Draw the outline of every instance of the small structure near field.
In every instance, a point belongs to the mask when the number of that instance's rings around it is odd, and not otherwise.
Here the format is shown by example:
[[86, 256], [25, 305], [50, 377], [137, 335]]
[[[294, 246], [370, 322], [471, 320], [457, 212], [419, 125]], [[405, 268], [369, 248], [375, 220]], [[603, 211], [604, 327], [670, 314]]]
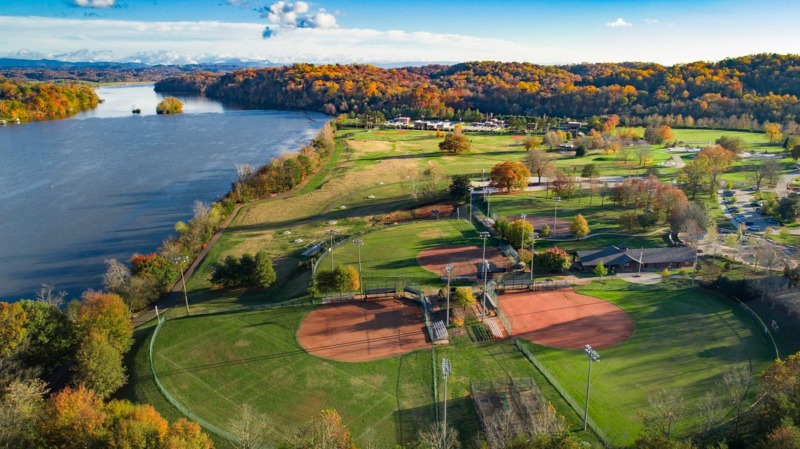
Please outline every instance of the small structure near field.
[[592, 270], [602, 261], [606, 268], [615, 272], [630, 271], [638, 271], [641, 264], [641, 270], [662, 270], [666, 268], [674, 268], [691, 267], [696, 259], [696, 252], [688, 247], [642, 248], [631, 249], [624, 245], [619, 245], [597, 250], [576, 251], [572, 254], [576, 256], [575, 265], [582, 271]]

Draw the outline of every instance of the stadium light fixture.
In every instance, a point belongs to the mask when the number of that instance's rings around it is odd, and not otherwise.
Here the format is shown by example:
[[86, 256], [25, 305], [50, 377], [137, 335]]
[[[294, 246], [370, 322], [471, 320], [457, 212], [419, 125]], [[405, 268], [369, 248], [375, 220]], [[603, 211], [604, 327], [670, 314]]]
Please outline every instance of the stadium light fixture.
[[450, 327], [449, 326], [450, 318], [450, 299], [451, 291], [450, 287], [452, 268], [452, 264], [447, 264], [445, 268], [447, 275], [446, 307], [446, 326]]
[[446, 447], [447, 437], [446, 438], [447, 428], [447, 385], [448, 379], [451, 374], [451, 366], [449, 360], [443, 357], [442, 362], [442, 372], [444, 380], [444, 402], [443, 425], [442, 433], [443, 439], [441, 447]]
[[351, 242], [357, 247], [358, 253], [359, 279], [359, 283], [361, 295], [365, 299], [365, 292], [363, 284], [362, 268], [361, 257], [361, 247], [364, 243], [362, 239], [355, 239]]
[[556, 230], [557, 224], [557, 210], [558, 204], [561, 200], [561, 196], [555, 196], [557, 197], [553, 197], [554, 203], [554, 226], [552, 232], [554, 234]]
[[585, 403], [583, 425], [583, 430], [586, 430], [588, 418], [588, 410], [590, 387], [591, 374], [592, 362], [600, 362], [600, 356], [589, 344], [585, 344], [584, 351], [587, 355], [589, 363], [588, 372]]

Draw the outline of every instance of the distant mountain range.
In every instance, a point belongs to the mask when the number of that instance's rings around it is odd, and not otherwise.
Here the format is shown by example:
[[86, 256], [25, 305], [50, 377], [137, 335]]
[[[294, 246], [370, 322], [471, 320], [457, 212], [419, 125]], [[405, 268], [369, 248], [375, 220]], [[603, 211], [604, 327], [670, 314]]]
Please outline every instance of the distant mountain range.
[[[0, 68], [45, 68], [61, 70], [77, 68], [110, 69], [114, 70], [127, 69], [142, 69], [156, 67], [174, 66], [181, 67], [201, 67], [205, 70], [214, 72], [245, 68], [257, 68], [274, 67], [286, 65], [281, 63], [233, 60], [217, 63], [187, 64], [176, 65], [168, 64], [149, 64], [130, 62], [74, 62], [45, 59], [34, 60], [30, 59], [6, 58], [0, 58]], [[452, 65], [457, 62], [419, 62], [410, 61], [406, 62], [365, 63], [383, 68], [414, 67], [428, 65]]]

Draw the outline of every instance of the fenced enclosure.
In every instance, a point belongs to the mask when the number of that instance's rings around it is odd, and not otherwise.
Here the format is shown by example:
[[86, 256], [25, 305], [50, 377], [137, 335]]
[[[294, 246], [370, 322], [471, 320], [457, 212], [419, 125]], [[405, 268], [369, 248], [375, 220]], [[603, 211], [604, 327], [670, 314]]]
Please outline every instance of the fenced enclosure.
[[509, 435], [518, 435], [530, 432], [532, 422], [546, 402], [538, 386], [532, 378], [505, 379], [477, 381], [471, 383], [470, 394], [483, 431], [491, 447], [503, 447]]

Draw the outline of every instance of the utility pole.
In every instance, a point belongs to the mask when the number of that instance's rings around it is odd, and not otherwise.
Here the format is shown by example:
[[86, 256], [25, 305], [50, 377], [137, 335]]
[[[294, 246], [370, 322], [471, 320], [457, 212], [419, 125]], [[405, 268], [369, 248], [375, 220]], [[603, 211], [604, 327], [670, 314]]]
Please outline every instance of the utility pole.
[[330, 239], [329, 250], [330, 263], [331, 267], [331, 272], [333, 272], [334, 268], [333, 253], [332, 255], [333, 247], [333, 239], [337, 231], [332, 229], [326, 229], [324, 232], [328, 235]]
[[484, 288], [482, 298], [482, 309], [481, 320], [483, 323], [485, 316], [485, 302], [487, 282], [487, 271], [488, 263], [486, 260], [486, 241], [490, 234], [489, 232], [484, 231], [479, 234], [483, 239], [483, 268]]
[[185, 305], [187, 316], [189, 315], [188, 296], [185, 281], [184, 272], [182, 264], [189, 260], [187, 256], [179, 256], [173, 258], [172, 261], [178, 265], [181, 275], [182, 284], [185, 302]]

